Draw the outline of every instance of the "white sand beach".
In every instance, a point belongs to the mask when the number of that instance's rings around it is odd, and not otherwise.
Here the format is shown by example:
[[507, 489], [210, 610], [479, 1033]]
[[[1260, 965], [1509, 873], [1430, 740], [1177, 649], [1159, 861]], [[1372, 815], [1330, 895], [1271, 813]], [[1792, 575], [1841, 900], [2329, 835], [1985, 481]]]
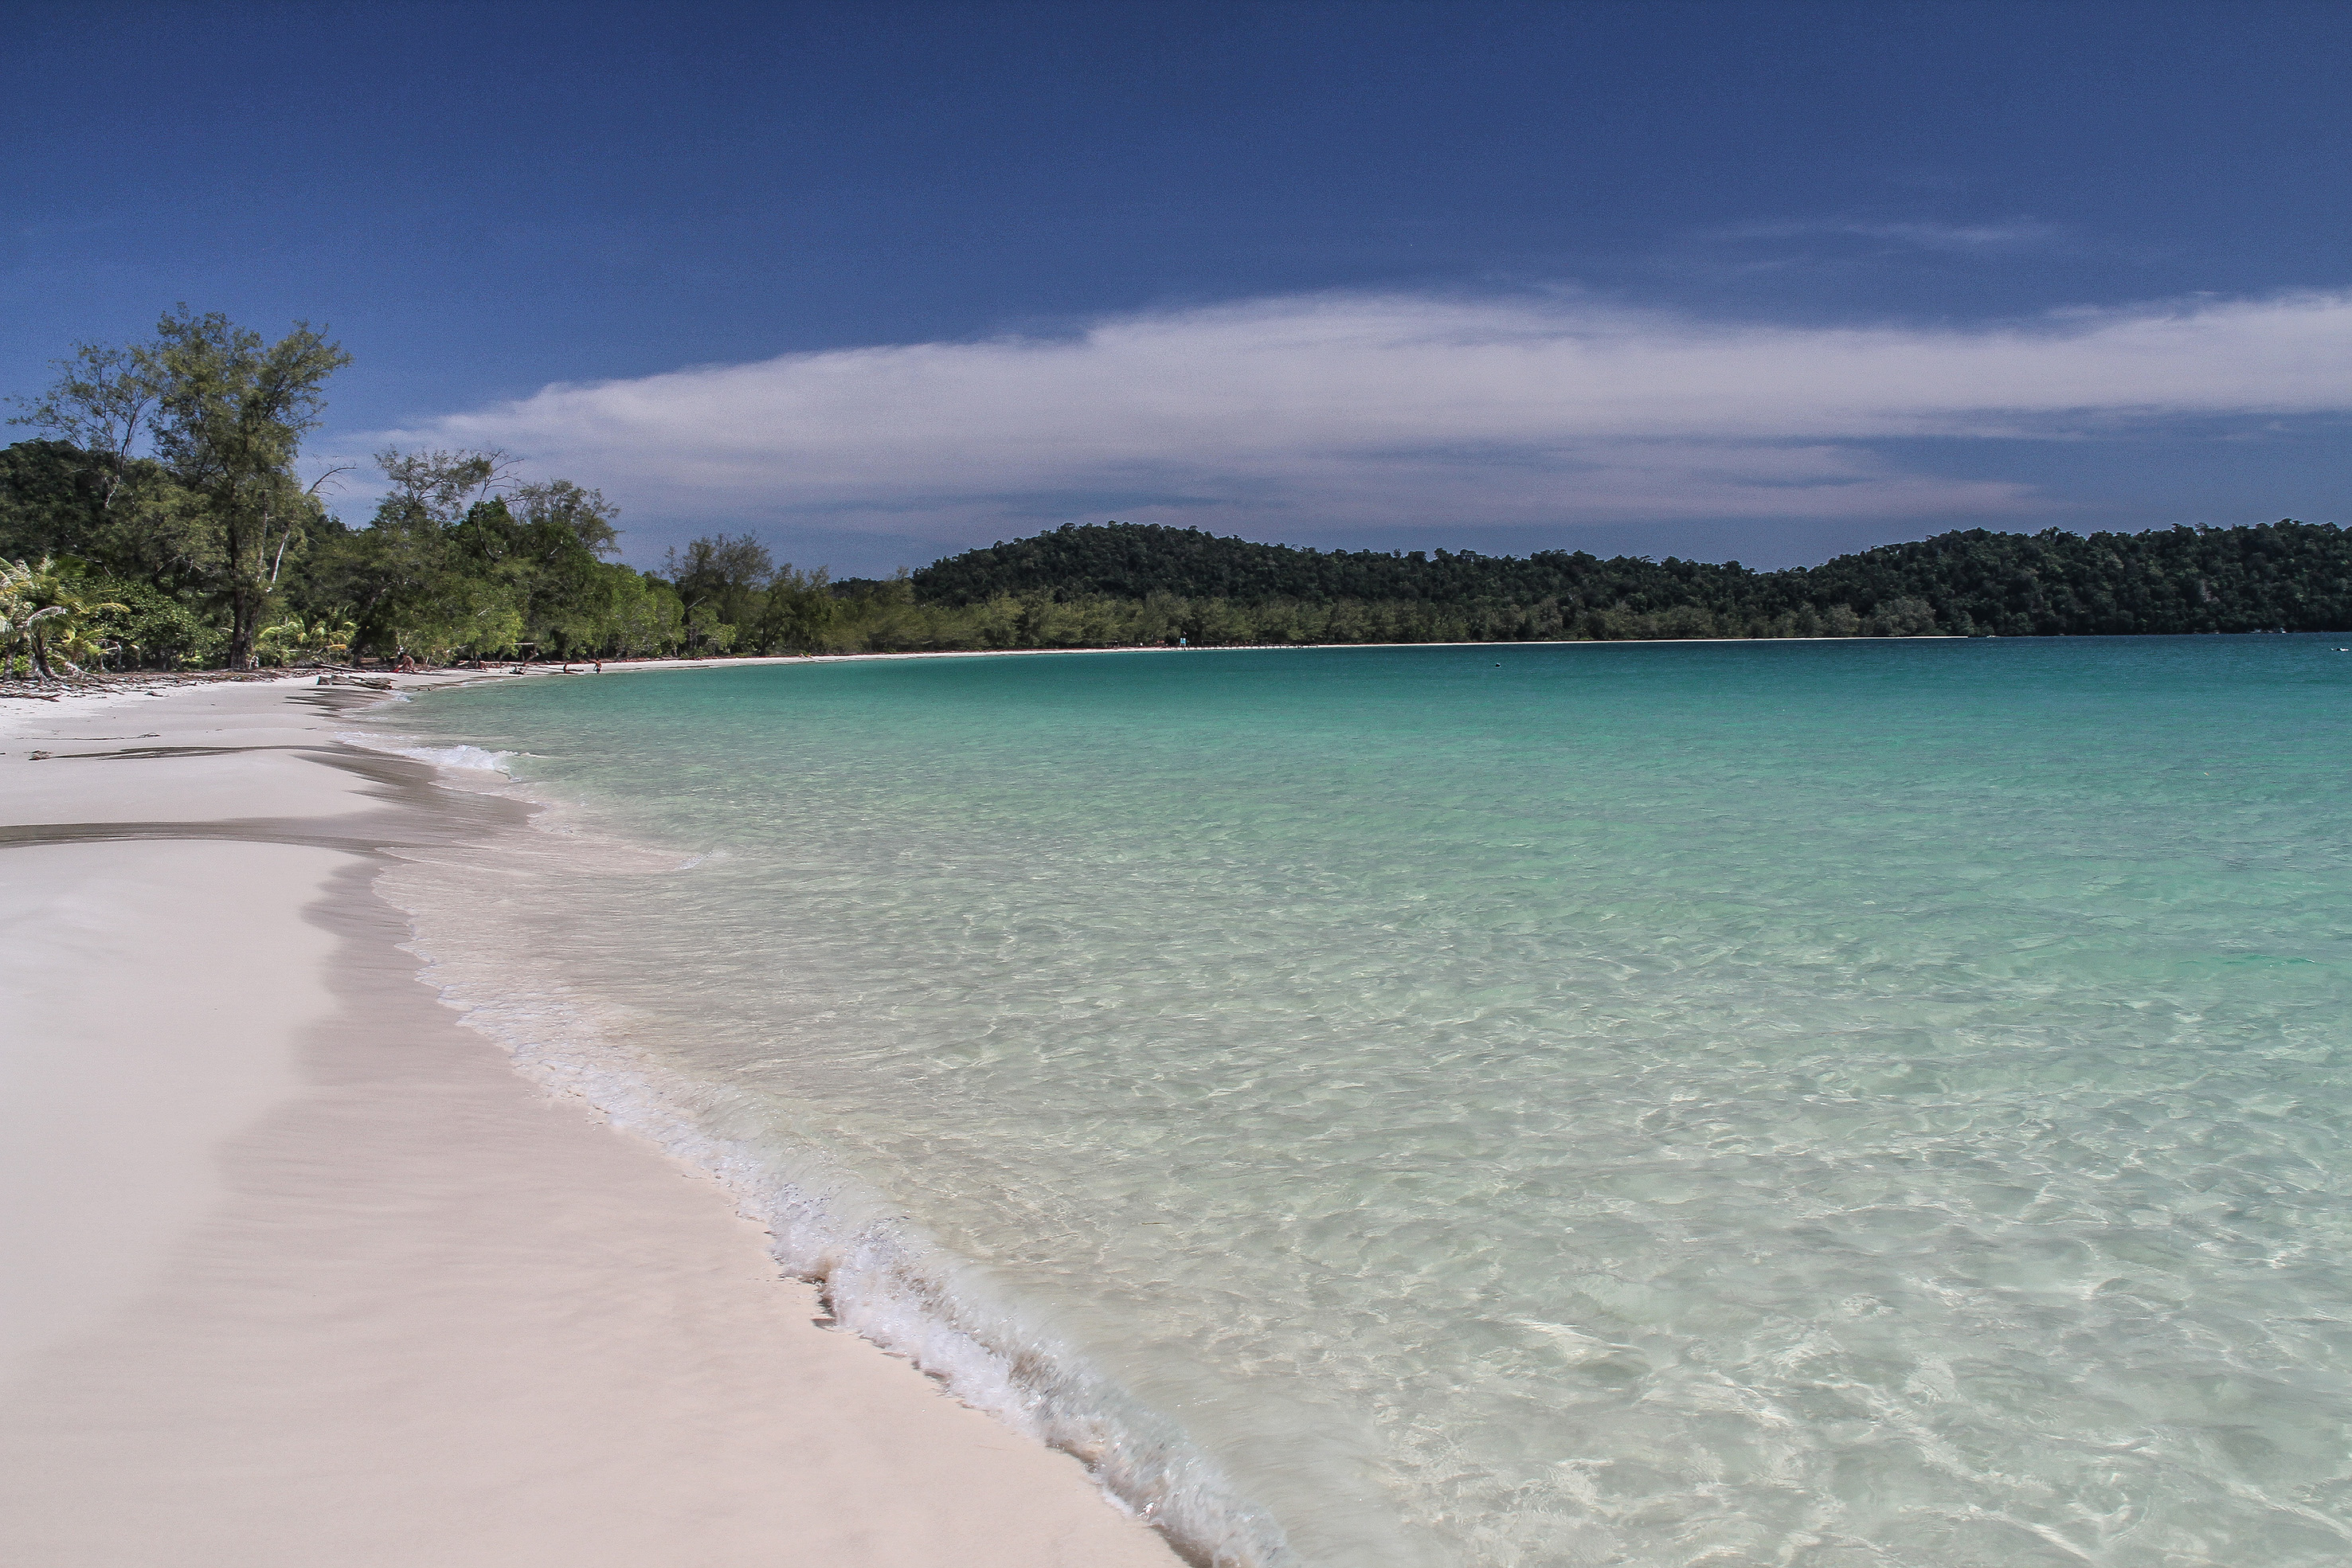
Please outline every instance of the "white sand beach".
[[416, 978], [402, 917], [371, 891], [384, 842], [459, 842], [480, 816], [518, 808], [435, 786], [427, 768], [336, 743], [373, 694], [289, 682], [188, 686], [159, 695], [0, 702], [0, 1559], [22, 1568], [423, 1564], [1160, 1565], [1176, 1560], [1159, 1534], [1108, 1505], [1075, 1461], [961, 1406], [906, 1363], [827, 1326], [813, 1288], [779, 1278], [759, 1234], [715, 1185], [525, 1080]]

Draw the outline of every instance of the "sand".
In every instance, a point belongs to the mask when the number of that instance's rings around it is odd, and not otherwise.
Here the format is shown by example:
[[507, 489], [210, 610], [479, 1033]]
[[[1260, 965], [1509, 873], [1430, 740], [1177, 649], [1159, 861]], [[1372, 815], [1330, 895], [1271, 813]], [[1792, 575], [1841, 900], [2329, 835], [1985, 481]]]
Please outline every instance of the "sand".
[[814, 1290], [779, 1277], [760, 1233], [711, 1182], [524, 1080], [416, 978], [402, 917], [371, 891], [383, 843], [457, 843], [512, 804], [438, 788], [426, 768], [336, 744], [371, 694], [294, 683], [187, 687], [158, 695], [0, 703], [0, 1559], [18, 1568], [192, 1565], [1010, 1564], [1170, 1568], [1163, 1538], [1107, 1503], [1076, 1464], [956, 1403], [909, 1365], [824, 1324]]

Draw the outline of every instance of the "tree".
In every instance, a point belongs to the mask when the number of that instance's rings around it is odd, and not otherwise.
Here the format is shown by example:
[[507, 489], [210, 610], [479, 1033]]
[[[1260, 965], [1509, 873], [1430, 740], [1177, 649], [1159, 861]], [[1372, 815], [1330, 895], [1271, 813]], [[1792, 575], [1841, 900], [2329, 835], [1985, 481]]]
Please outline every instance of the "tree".
[[561, 528], [569, 532], [590, 556], [599, 558], [618, 550], [617, 508], [606, 502], [600, 490], [583, 488], [569, 480], [560, 479], [518, 485], [512, 492], [511, 505], [527, 528], [536, 530]]
[[159, 322], [156, 344], [141, 351], [155, 382], [155, 407], [150, 423], [156, 457], [175, 484], [191, 497], [207, 567], [230, 611], [229, 663], [233, 668], [251, 668], [259, 626], [289, 553], [324, 514], [316, 494], [324, 478], [305, 488], [294, 476], [301, 438], [319, 424], [323, 413], [322, 383], [351, 357], [304, 322], [275, 343], [215, 312], [198, 317], [184, 306]]
[[479, 640], [520, 629], [520, 614], [513, 614], [511, 584], [463, 556], [456, 536], [467, 517], [480, 508], [509, 469], [502, 454], [462, 450], [406, 452], [388, 447], [374, 455], [391, 486], [367, 528], [334, 537], [310, 568], [298, 595], [312, 613], [347, 614], [358, 623], [362, 640], [386, 652], [438, 658], [457, 646], [495, 653], [499, 646], [479, 647]]
[[685, 609], [690, 649], [710, 641], [723, 649], [732, 643], [735, 628], [751, 622], [761, 606], [757, 601], [758, 591], [775, 573], [772, 556], [754, 536], [731, 537], [722, 534], [691, 539], [683, 554], [672, 548], [666, 555], [665, 570]]
[[486, 499], [510, 477], [513, 464], [504, 453], [495, 450], [431, 450], [404, 453], [395, 447], [387, 447], [373, 455], [391, 484], [394, 501], [445, 528], [457, 522], [470, 507]]
[[[324, 519], [315, 484], [306, 488], [293, 477], [301, 438], [320, 422], [322, 382], [350, 358], [303, 322], [275, 344], [215, 313], [198, 316], [184, 306], [161, 319], [153, 341], [118, 347], [84, 343], [58, 365], [59, 379], [16, 418], [60, 438], [16, 465], [50, 468], [45, 516], [34, 520], [58, 545], [65, 545], [117, 572], [143, 578], [160, 588], [199, 590], [225, 603], [230, 622], [229, 663], [249, 667], [262, 615], [290, 557], [298, 554], [306, 532]], [[76, 526], [55, 473], [68, 451], [79, 465], [71, 481], [95, 515]]]
[[658, 579], [618, 566], [601, 567], [592, 607], [590, 645], [619, 655], [631, 656], [665, 653], [677, 647], [684, 634], [684, 612], [675, 591]]
[[597, 644], [602, 634], [603, 581], [612, 570], [599, 557], [617, 549], [616, 511], [597, 492], [560, 479], [518, 486], [509, 497], [484, 501], [470, 510], [459, 531], [471, 559], [491, 563], [514, 584], [524, 616], [524, 637], [541, 650], [563, 653]]
[[71, 357], [53, 362], [60, 376], [39, 399], [13, 399], [25, 412], [8, 422], [42, 428], [96, 461], [98, 504], [102, 511], [111, 510], [134, 476], [134, 450], [146, 430], [163, 390], [164, 373], [154, 345], [113, 346], [85, 342], [77, 345]]
[[764, 650], [780, 648], [797, 653], [813, 653], [827, 649], [840, 604], [831, 591], [827, 570], [803, 571], [787, 563], [771, 574], [757, 632], [758, 645]]

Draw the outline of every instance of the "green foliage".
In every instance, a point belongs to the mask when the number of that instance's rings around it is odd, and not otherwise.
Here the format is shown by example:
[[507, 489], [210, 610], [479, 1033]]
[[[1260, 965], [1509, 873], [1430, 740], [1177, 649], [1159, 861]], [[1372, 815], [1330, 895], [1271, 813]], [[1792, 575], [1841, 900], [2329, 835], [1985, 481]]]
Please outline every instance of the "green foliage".
[[11, 674], [17, 650], [23, 650], [33, 675], [43, 682], [57, 678], [58, 669], [80, 674], [77, 661], [97, 662], [107, 652], [95, 622], [100, 612], [123, 611], [124, 606], [100, 599], [76, 564], [44, 557], [38, 562], [0, 561], [0, 675]]
[[1135, 602], [1160, 593], [1192, 606], [1192, 641], [1425, 641], [1448, 627], [1465, 640], [1966, 634], [2047, 635], [2352, 629], [2352, 538], [2340, 528], [2288, 521], [2265, 526], [2076, 536], [2052, 529], [2030, 537], [1970, 530], [1838, 558], [1817, 568], [1763, 573], [1738, 566], [1552, 551], [1522, 558], [1304, 550], [1142, 524], [1071, 527], [947, 559], [911, 575], [916, 601], [946, 609], [982, 611], [992, 602], [1042, 595], [1058, 603], [1106, 598]]
[[206, 590], [195, 504], [152, 458], [131, 458], [119, 466], [61, 441], [36, 439], [0, 449], [0, 557], [28, 559], [45, 556], [79, 559], [114, 579], [152, 583], [168, 591]]
[[107, 345], [85, 342], [75, 345], [72, 355], [53, 364], [58, 377], [40, 397], [12, 399], [24, 412], [8, 422], [48, 430], [57, 439], [54, 444], [73, 454], [97, 511], [106, 513], [134, 499], [142, 476], [134, 452], [142, 436], [149, 434], [165, 379], [155, 345]]
[[102, 551], [108, 530], [100, 468], [80, 449], [59, 439], [20, 442], [0, 451], [0, 558], [15, 559], [57, 555], [95, 559]]
[[1320, 551], [1216, 537], [1194, 529], [1111, 523], [1098, 526], [1075, 526], [945, 559], [911, 575], [916, 596], [928, 602], [968, 605], [1002, 593], [1050, 592], [1059, 597], [1143, 598], [1153, 592], [1244, 602], [1421, 602], [1459, 606], [1488, 601], [1531, 604], [1549, 599], [1580, 606], [1625, 604], [1638, 613], [1695, 601], [1711, 604], [1722, 599], [1727, 586], [1755, 575], [1738, 566], [1622, 558], [1605, 561], [1583, 552], [1545, 551], [1524, 558], [1490, 558], [1473, 552]]
[[758, 615], [751, 619], [756, 645], [766, 651], [806, 653], [824, 651], [831, 646], [836, 622], [841, 619], [841, 602], [831, 591], [828, 573], [822, 569], [813, 572], [801, 571], [787, 563], [771, 575]]
[[1815, 596], [1837, 596], [1868, 612], [1901, 595], [1926, 603], [1945, 631], [2005, 635], [2168, 634], [2269, 630], [2334, 631], [2352, 629], [2352, 536], [2337, 527], [2285, 520], [2273, 525], [2223, 528], [2180, 527], [2138, 534], [2068, 535], [2054, 528], [2029, 536], [1969, 530], [1843, 557], [1800, 575]]
[[769, 553], [754, 538], [720, 535], [692, 539], [683, 553], [672, 549], [667, 554], [664, 569], [685, 610], [688, 648], [697, 652], [725, 652], [735, 643], [740, 628], [751, 625], [764, 610], [763, 589], [776, 572]]
[[616, 547], [615, 510], [597, 493], [563, 480], [505, 486], [506, 461], [498, 453], [387, 451], [376, 459], [392, 486], [370, 525], [323, 542], [295, 593], [313, 612], [347, 605], [358, 626], [357, 645], [393, 658], [410, 656], [426, 662], [526, 653], [561, 657], [667, 651], [684, 632], [675, 592], [599, 558]]
[[[614, 510], [598, 493], [563, 480], [512, 485], [499, 453], [388, 451], [378, 455], [392, 489], [367, 528], [345, 529], [292, 475], [302, 438], [320, 422], [324, 381], [349, 358], [305, 324], [274, 343], [218, 316], [181, 309], [162, 319], [152, 341], [119, 347], [79, 344], [44, 395], [19, 402], [22, 422], [51, 435], [0, 450], [0, 547], [19, 556], [79, 559], [111, 589], [103, 628], [131, 659], [164, 664], [224, 656], [235, 667], [314, 653], [332, 643], [433, 661], [469, 655], [669, 651], [686, 633], [686, 619], [674, 589], [604, 561], [617, 543]], [[732, 640], [707, 612], [697, 630], [704, 643], [722, 646]]]
[[215, 312], [199, 317], [184, 307], [161, 319], [154, 346], [142, 350], [154, 388], [155, 412], [150, 425], [156, 460], [175, 486], [194, 499], [195, 559], [226, 600], [230, 613], [229, 661], [234, 668], [249, 666], [263, 613], [288, 561], [325, 514], [312, 488], [305, 488], [293, 475], [300, 441], [322, 418], [324, 381], [351, 357], [302, 322], [275, 343]]
[[265, 665], [277, 665], [313, 660], [340, 662], [348, 653], [358, 631], [355, 622], [325, 615], [307, 622], [299, 614], [289, 614], [275, 623], [262, 629], [257, 639], [257, 661]]
[[2172, 530], [2137, 536], [2000, 535], [1974, 531], [1840, 558], [1815, 569], [1765, 573], [1739, 566], [1550, 552], [1523, 559], [1302, 550], [1157, 527], [1073, 527], [949, 559], [894, 579], [838, 581], [785, 566], [754, 589], [751, 572], [717, 564], [750, 541], [708, 538], [671, 557], [691, 603], [688, 633], [709, 650], [733, 626], [742, 652], [834, 653], [1187, 644], [1198, 645], [1862, 636], [2352, 629], [2352, 537], [2336, 528], [2289, 522], [2258, 528]]
[[147, 580], [101, 579], [93, 586], [121, 608], [104, 611], [93, 618], [99, 637], [120, 646], [121, 664], [163, 667], [198, 667], [216, 661], [227, 643], [227, 629], [219, 617], [207, 612], [202, 603], [159, 590]]
[[601, 566], [583, 606], [588, 632], [572, 651], [572, 656], [646, 657], [668, 652], [681, 645], [685, 635], [683, 605], [675, 591], [658, 578], [618, 566]]
[[287, 570], [325, 517], [316, 495], [293, 476], [301, 439], [322, 417], [324, 381], [350, 357], [303, 323], [275, 343], [216, 313], [198, 316], [184, 306], [160, 319], [152, 340], [123, 346], [79, 344], [42, 397], [23, 401], [17, 422], [41, 428], [57, 439], [12, 448], [5, 525], [13, 536], [40, 535], [46, 549], [66, 549], [119, 576], [143, 580], [161, 589], [204, 588], [226, 612], [229, 663], [241, 668], [252, 663], [260, 622]]

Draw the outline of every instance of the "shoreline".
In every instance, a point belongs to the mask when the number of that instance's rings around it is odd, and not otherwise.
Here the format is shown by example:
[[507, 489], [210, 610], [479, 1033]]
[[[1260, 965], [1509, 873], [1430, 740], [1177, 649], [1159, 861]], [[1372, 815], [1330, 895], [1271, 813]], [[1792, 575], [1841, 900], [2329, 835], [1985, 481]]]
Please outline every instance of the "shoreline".
[[[1738, 638], [1562, 639], [1396, 643], [1201, 644], [1178, 647], [1149, 644], [1040, 648], [918, 650], [844, 653], [766, 654], [699, 658], [676, 656], [641, 660], [608, 660], [603, 672], [540, 664], [522, 666], [529, 674], [583, 674], [890, 660], [1119, 653], [1214, 653], [1353, 650], [1358, 649], [1581, 647], [1754, 644], [1801, 645], [1846, 642], [1899, 643], [1994, 640], [1940, 633], [1902, 637], [1880, 636]], [[506, 668], [443, 673], [476, 677], [502, 674], [513, 679], [510, 663]]]
[[[1118, 653], [1206, 653], [1321, 651], [1356, 649], [1583, 647], [1753, 644], [1800, 645], [1848, 642], [1896, 643], [1989, 641], [1995, 638], [1932, 633], [1904, 637], [1875, 636], [1741, 638], [1561, 639], [1402, 643], [1203, 644], [1188, 646], [1124, 645], [1039, 648], [912, 650], [906, 651], [605, 660], [606, 670], [573, 668], [561, 663], [499, 661], [479, 670], [445, 667], [403, 674], [341, 666], [285, 672], [133, 671], [83, 674], [47, 692], [17, 676], [0, 686], [0, 702], [72, 702], [79, 698], [102, 704], [126, 697], [218, 685], [315, 685], [329, 675], [410, 682], [419, 686], [525, 676], [570, 675], [897, 660]], [[0, 721], [12, 712], [27, 711], [0, 707]], [[571, 665], [593, 665], [593, 660], [579, 659]]]
[[[305, 675], [86, 694], [0, 708], [0, 842], [20, 873], [0, 888], [0, 955], [16, 1025], [1, 1054], [0, 1165], [15, 1269], [0, 1305], [0, 1503], [13, 1561], [29, 1565], [768, 1563], [1171, 1565], [1166, 1539], [1110, 1506], [1077, 1463], [958, 1403], [904, 1361], [824, 1325], [814, 1288], [778, 1277], [763, 1237], [712, 1181], [525, 1078], [419, 980], [405, 919], [373, 887], [390, 846], [459, 845], [528, 814], [515, 802], [438, 786], [431, 766], [336, 740], [383, 693], [318, 686]], [[484, 679], [471, 671], [396, 679], [406, 689]]]

